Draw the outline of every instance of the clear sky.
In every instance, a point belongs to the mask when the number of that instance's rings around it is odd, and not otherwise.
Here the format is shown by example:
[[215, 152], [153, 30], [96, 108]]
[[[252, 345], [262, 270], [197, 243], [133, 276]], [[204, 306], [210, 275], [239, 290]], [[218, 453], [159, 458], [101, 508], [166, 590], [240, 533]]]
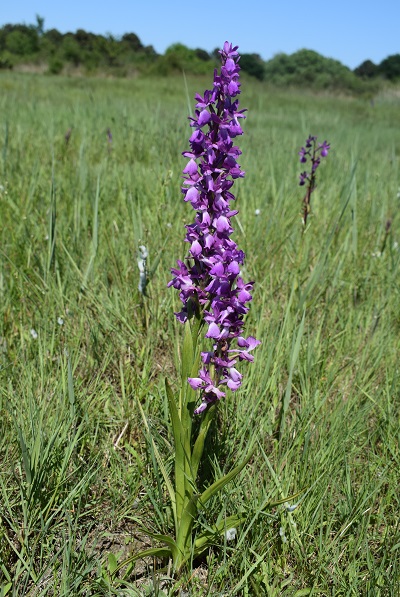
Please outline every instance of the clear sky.
[[239, 0], [191, 2], [187, 0], [72, 0], [61, 2], [54, 0], [0, 0], [0, 24], [17, 23], [34, 24], [36, 13], [45, 18], [45, 29], [56, 28], [63, 33], [81, 28], [94, 33], [120, 35], [129, 32], [136, 33], [144, 45], [151, 45], [161, 54], [171, 43], [180, 42], [191, 48], [202, 48], [208, 51], [221, 47], [225, 39], [239, 46], [242, 53], [259, 53], [265, 61], [279, 52], [292, 53], [303, 48], [312, 49], [327, 57], [334, 58], [353, 69], [368, 58], [377, 63], [389, 55], [400, 53], [400, 0], [324, 0], [307, 2], [298, 0]]

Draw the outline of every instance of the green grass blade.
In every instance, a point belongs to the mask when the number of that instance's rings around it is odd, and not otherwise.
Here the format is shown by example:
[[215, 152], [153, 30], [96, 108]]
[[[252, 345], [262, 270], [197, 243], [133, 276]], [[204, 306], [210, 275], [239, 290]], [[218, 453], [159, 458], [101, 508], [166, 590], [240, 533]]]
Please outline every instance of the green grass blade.
[[201, 494], [198, 499], [199, 505], [203, 506], [227, 484], [237, 476], [249, 462], [252, 456], [251, 452], [242, 463], [237, 466], [224, 476], [216, 481]]

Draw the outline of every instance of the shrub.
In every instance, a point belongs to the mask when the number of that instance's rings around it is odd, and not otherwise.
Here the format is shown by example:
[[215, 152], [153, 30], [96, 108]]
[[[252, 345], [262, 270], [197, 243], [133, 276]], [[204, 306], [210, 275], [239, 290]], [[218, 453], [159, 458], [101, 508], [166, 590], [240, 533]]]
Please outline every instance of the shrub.
[[54, 75], [59, 74], [62, 70], [64, 66], [64, 64], [61, 58], [55, 56], [50, 58], [48, 65], [48, 73]]
[[340, 89], [354, 91], [360, 91], [360, 82], [352, 71], [337, 60], [325, 57], [312, 50], [303, 49], [291, 55], [281, 54], [276, 55], [273, 59], [265, 63], [265, 73], [264, 78], [273, 84], [286, 86], [290, 85], [304, 87], [312, 87], [318, 89]]
[[0, 70], [12, 70], [13, 66], [13, 63], [10, 57], [6, 54], [0, 56]]
[[354, 68], [354, 72], [357, 76], [361, 78], [368, 79], [375, 77], [379, 75], [379, 67], [374, 63], [370, 60], [366, 60], [355, 69]]
[[400, 54], [395, 54], [388, 57], [381, 62], [378, 68], [380, 74], [387, 79], [391, 80], [395, 80], [400, 78]]
[[32, 28], [20, 25], [17, 25], [6, 37], [6, 48], [13, 54], [24, 56], [37, 52], [39, 48], [39, 40], [37, 32]]
[[242, 54], [240, 62], [241, 69], [259, 80], [264, 80], [264, 71], [265, 73], [264, 63], [260, 55], [254, 53], [252, 54]]

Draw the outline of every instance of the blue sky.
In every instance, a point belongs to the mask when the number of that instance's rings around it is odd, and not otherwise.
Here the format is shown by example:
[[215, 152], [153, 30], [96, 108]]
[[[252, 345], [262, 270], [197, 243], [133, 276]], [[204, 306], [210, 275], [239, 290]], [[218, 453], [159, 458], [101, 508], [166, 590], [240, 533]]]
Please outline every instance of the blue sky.
[[35, 23], [36, 13], [45, 18], [45, 29], [56, 28], [61, 32], [74, 31], [80, 27], [94, 33], [120, 35], [127, 32], [135, 32], [145, 45], [153, 45], [156, 50], [162, 54], [171, 43], [180, 42], [192, 48], [199, 47], [209, 51], [221, 46], [226, 39], [238, 45], [242, 53], [258, 52], [266, 61], [279, 52], [291, 53], [303, 48], [313, 49], [325, 56], [335, 58], [351, 68], [358, 66], [366, 58], [378, 63], [388, 55], [400, 53], [400, 0], [324, 0], [308, 2], [289, 0], [234, 0], [211, 2], [190, 2], [186, 0], [69, 0], [65, 3], [52, 0], [0, 0], [0, 26], [9, 23]]

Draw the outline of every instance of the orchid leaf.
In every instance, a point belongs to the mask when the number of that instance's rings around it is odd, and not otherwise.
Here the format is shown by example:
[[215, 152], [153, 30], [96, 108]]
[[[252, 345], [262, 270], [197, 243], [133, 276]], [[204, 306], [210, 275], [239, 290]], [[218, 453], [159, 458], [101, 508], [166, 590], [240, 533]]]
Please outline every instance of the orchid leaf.
[[118, 564], [116, 556], [112, 553], [109, 553], [108, 556], [108, 568], [109, 572], [111, 575], [114, 574], [118, 567]]
[[187, 379], [191, 374], [193, 366], [194, 356], [193, 342], [189, 324], [185, 326], [184, 336], [182, 356], [182, 366], [181, 370], [182, 380], [182, 388], [187, 386]]
[[[181, 519], [182, 513], [184, 509], [185, 497], [188, 491], [192, 495], [194, 488], [194, 484], [191, 473], [190, 448], [190, 435], [187, 435], [180, 419], [174, 395], [166, 378], [165, 383], [169, 409], [173, 430], [175, 449], [175, 498], [177, 519], [178, 523]], [[175, 527], [177, 535], [179, 528]]]
[[196, 539], [194, 543], [195, 555], [198, 556], [207, 548], [215, 544], [219, 537], [224, 534], [228, 530], [234, 527], [238, 527], [248, 517], [244, 514], [234, 515], [227, 517], [209, 529], [208, 529], [197, 535]]
[[194, 479], [197, 475], [198, 469], [200, 463], [204, 448], [204, 444], [207, 436], [208, 431], [216, 411], [216, 404], [210, 405], [204, 414], [200, 425], [200, 429], [193, 448], [192, 457], [192, 468]]
[[175, 444], [175, 451], [177, 452], [181, 446], [183, 431], [182, 423], [180, 418], [176, 404], [175, 398], [171, 388], [166, 377], [165, 384], [167, 397], [173, 432]]
[[120, 570], [124, 567], [135, 562], [140, 559], [150, 556], [161, 558], [172, 558], [172, 551], [168, 548], [160, 547], [155, 548], [150, 548], [132, 555], [125, 560], [118, 564], [111, 574], [114, 575]]
[[178, 552], [178, 547], [174, 539], [171, 537], [167, 535], [160, 534], [149, 532], [151, 531], [146, 530], [146, 534], [156, 540], [166, 544], [167, 546], [171, 551], [173, 555]]

